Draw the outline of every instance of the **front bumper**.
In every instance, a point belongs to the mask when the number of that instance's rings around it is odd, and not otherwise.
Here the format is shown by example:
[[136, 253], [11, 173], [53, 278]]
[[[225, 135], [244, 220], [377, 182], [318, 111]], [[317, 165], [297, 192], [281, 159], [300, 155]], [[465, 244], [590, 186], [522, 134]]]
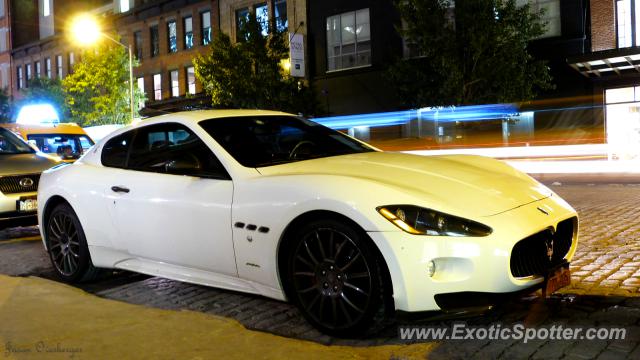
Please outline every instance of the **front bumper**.
[[4, 194], [0, 193], [0, 230], [13, 227], [22, 226], [28, 226], [37, 225], [38, 221], [36, 212], [18, 212], [16, 208], [16, 202], [22, 197], [34, 197], [38, 194], [34, 192], [30, 192], [28, 193]]
[[[444, 309], [435, 299], [458, 297], [463, 299], [468, 298], [470, 306], [474, 306], [472, 296], [479, 293], [500, 295], [536, 289], [542, 285], [544, 278], [541, 274], [523, 277], [513, 277], [511, 269], [511, 256], [516, 243], [535, 234], [550, 229], [555, 229], [559, 222], [577, 216], [576, 212], [563, 199], [554, 196], [479, 220], [493, 229], [493, 233], [486, 237], [455, 237], [417, 236], [402, 232], [370, 232], [369, 234], [382, 253], [389, 269], [393, 285], [395, 308], [400, 311], [413, 312]], [[571, 245], [564, 259], [569, 261], [575, 252], [577, 244], [577, 229], [573, 234]], [[427, 269], [431, 260], [435, 265], [435, 273], [430, 277]]]

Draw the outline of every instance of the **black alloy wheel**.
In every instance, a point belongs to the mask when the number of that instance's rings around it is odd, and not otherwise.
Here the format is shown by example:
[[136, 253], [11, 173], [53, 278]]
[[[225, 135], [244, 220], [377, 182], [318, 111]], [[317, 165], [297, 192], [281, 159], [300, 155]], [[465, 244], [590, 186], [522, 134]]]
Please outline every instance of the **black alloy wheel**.
[[363, 234], [340, 222], [328, 220], [311, 223], [299, 231], [290, 252], [288, 261], [289, 282], [293, 300], [300, 309], [309, 322], [327, 334], [343, 337], [360, 337], [369, 334], [384, 319], [385, 305], [385, 285], [379, 258], [365, 239]]
[[83, 230], [77, 216], [71, 207], [67, 203], [63, 203], [56, 206], [51, 212], [46, 220], [46, 224], [45, 233], [48, 253], [56, 273], [63, 281], [70, 283], [88, 281], [97, 277], [99, 270], [92, 265], [91, 259]]

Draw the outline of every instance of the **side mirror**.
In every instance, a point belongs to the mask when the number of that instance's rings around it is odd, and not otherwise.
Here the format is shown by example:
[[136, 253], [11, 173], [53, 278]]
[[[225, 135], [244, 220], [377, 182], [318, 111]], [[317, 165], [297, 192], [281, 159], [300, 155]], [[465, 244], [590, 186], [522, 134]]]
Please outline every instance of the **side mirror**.
[[200, 162], [193, 156], [192, 156], [169, 160], [165, 164], [165, 172], [169, 174], [185, 175], [189, 175], [193, 174], [197, 172], [201, 169]]

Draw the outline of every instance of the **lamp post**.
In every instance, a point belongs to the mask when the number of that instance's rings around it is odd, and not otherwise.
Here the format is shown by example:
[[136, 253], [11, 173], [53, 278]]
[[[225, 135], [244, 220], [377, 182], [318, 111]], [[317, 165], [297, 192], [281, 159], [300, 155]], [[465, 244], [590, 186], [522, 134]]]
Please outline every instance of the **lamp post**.
[[115, 39], [100, 31], [97, 21], [89, 15], [81, 15], [74, 20], [72, 27], [72, 34], [78, 42], [84, 45], [88, 45], [95, 44], [99, 37], [103, 37], [118, 45], [122, 46], [128, 50], [129, 70], [129, 101], [131, 122], [133, 122], [135, 118], [133, 76], [133, 62], [132, 49], [130, 45], [125, 45]]

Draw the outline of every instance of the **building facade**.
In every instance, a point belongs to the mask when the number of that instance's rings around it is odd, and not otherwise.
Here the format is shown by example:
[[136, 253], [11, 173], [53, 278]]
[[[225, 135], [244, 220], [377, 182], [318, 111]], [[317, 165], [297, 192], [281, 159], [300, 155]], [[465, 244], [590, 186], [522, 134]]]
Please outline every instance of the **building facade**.
[[9, 0], [0, 0], [0, 88], [9, 91], [12, 86], [13, 82], [11, 67], [11, 19], [10, 4]]

